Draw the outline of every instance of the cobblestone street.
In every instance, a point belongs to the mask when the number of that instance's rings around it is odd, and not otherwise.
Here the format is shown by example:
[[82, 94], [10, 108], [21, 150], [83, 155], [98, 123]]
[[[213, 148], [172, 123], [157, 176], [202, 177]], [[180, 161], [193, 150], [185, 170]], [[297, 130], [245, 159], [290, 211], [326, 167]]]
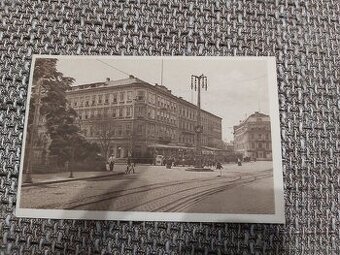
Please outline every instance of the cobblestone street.
[[89, 179], [78, 180], [22, 187], [21, 208], [65, 209], [84, 210], [135, 211], [166, 212], [245, 213], [274, 213], [274, 199], [272, 169], [272, 161], [244, 163], [241, 167], [234, 164], [224, 165], [223, 171], [215, 170], [211, 172], [194, 172], [186, 171], [186, 167], [175, 167], [169, 170], [162, 166], [151, 166], [141, 165], [137, 166], [135, 174], [124, 175], [125, 165], [116, 165], [112, 176], [100, 176]]

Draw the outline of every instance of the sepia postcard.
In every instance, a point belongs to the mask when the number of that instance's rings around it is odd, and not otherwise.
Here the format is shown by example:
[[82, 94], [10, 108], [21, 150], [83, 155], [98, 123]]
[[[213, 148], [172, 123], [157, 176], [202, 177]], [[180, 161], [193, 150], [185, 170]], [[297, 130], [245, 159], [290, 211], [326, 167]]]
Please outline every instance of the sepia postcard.
[[115, 56], [56, 56], [34, 55], [32, 59], [21, 159], [16, 215], [20, 217], [115, 220], [213, 222], [285, 223], [278, 94], [275, 57], [137, 57]]

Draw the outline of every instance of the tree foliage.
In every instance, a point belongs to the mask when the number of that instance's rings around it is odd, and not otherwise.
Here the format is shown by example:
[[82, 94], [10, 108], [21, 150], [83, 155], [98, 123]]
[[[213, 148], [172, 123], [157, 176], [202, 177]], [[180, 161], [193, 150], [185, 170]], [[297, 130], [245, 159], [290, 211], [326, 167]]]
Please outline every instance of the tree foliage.
[[49, 147], [50, 155], [55, 157], [60, 164], [62, 164], [66, 161], [72, 161], [78, 158], [78, 151], [82, 151], [81, 154], [86, 154], [83, 148], [89, 148], [91, 147], [85, 140], [81, 134], [79, 125], [77, 125], [77, 113], [68, 104], [66, 97], [66, 91], [71, 88], [74, 79], [70, 77], [66, 77], [61, 73], [57, 71], [57, 59], [47, 58], [36, 58], [33, 79], [33, 105], [36, 100], [37, 95], [36, 95], [38, 86], [41, 86], [41, 114], [46, 120], [46, 126], [51, 142]]

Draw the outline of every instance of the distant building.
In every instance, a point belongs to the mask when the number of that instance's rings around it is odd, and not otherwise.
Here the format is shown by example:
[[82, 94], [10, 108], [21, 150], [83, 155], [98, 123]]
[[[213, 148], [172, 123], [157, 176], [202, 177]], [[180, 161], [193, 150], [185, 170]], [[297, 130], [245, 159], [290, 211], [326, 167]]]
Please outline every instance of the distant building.
[[234, 148], [235, 152], [241, 154], [245, 157], [255, 158], [259, 160], [272, 160], [271, 132], [270, 117], [262, 113], [256, 112], [252, 114], [238, 125], [234, 126]]
[[[127, 157], [130, 149], [132, 139], [134, 156], [139, 157], [143, 157], [154, 154], [169, 154], [181, 150], [193, 150], [195, 145], [195, 136], [196, 116], [197, 106], [183, 99], [172, 94], [170, 90], [160, 84], [153, 85], [131, 76], [129, 78], [120, 80], [102, 82], [73, 86], [71, 90], [67, 92], [67, 98], [70, 105], [78, 114], [81, 128], [86, 139], [92, 142], [98, 142], [96, 122], [103, 119], [110, 121], [113, 127], [112, 144], [110, 151], [118, 158], [122, 158]], [[203, 151], [213, 151], [223, 147], [221, 123], [222, 119], [215, 115], [206, 111], [202, 110], [201, 119], [203, 127], [202, 140]]]
[[225, 142], [224, 145], [224, 150], [228, 152], [234, 152], [234, 145], [233, 141], [229, 142]]

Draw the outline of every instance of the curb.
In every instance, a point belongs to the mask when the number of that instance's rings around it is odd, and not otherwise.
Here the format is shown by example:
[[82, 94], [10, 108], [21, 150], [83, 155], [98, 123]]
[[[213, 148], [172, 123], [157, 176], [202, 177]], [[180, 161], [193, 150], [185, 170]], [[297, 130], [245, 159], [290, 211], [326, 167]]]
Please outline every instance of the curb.
[[125, 172], [120, 172], [118, 173], [113, 173], [104, 175], [94, 176], [83, 177], [77, 178], [73, 178], [57, 180], [45, 181], [33, 183], [24, 183], [20, 186], [22, 187], [26, 187], [37, 186], [48, 184], [60, 183], [76, 181], [83, 180], [91, 179], [95, 179], [105, 177], [107, 177], [119, 175], [123, 175], [124, 173]]

